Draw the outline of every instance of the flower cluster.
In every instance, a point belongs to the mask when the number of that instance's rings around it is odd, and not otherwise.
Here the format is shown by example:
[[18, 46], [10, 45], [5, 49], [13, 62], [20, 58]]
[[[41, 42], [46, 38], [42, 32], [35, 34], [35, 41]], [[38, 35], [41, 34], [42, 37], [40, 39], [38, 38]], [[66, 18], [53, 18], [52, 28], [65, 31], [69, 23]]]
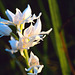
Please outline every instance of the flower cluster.
[[[15, 14], [11, 12], [11, 11], [7, 9], [5, 12], [9, 20], [6, 20], [0, 17], [0, 37], [6, 36], [10, 36], [10, 38], [9, 42], [11, 46], [11, 49], [4, 49], [9, 52], [14, 53], [18, 52], [20, 50], [22, 53], [24, 49], [28, 49], [27, 50], [31, 48], [29, 47], [33, 47], [35, 45], [39, 44], [41, 39], [42, 41], [48, 33], [49, 34], [52, 30], [52, 28], [51, 28], [47, 31], [41, 31], [42, 29], [42, 24], [40, 18], [40, 17], [42, 13], [39, 13], [39, 14], [37, 17], [34, 13], [32, 16], [32, 13], [30, 5], [28, 5], [26, 9], [22, 12], [17, 8], [16, 7], [16, 12]], [[35, 75], [36, 73], [36, 75], [41, 72], [41, 71], [43, 67], [44, 66], [39, 64], [39, 60], [37, 56], [35, 56], [32, 52], [30, 53], [29, 64], [30, 68], [24, 70], [29, 71], [33, 68], [33, 72], [35, 73], [27, 73], [30, 74]], [[13, 25], [13, 26], [17, 27], [17, 32], [19, 36], [18, 40], [16, 39], [15, 38], [12, 34], [13, 34], [17, 37], [13, 32], [11, 28], [10, 29], [9, 25]], [[26, 28], [25, 29], [25, 25], [26, 23], [31, 24]], [[34, 20], [37, 20], [35, 24], [34, 21]]]

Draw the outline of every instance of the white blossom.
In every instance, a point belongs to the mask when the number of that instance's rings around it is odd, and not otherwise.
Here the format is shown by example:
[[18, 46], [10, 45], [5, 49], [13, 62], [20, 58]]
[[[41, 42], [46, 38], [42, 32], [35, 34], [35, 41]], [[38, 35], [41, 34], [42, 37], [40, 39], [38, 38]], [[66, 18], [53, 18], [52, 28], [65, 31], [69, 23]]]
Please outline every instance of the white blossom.
[[20, 30], [20, 25], [23, 24], [23, 29], [24, 27], [25, 22], [26, 23], [33, 22], [34, 19], [38, 19], [41, 15], [41, 12], [38, 17], [37, 17], [34, 13], [32, 17], [32, 11], [30, 6], [29, 3], [27, 7], [22, 13], [17, 7], [16, 9], [16, 13], [15, 14], [11, 12], [11, 11], [7, 9], [5, 12], [7, 16], [10, 21], [4, 19], [0, 17], [0, 23], [3, 23], [9, 25], [13, 25], [17, 26], [18, 30]]
[[22, 53], [23, 49], [29, 49], [29, 48], [34, 46], [35, 45], [39, 43], [37, 40], [35, 43], [35, 38], [31, 38], [31, 39], [24, 36], [19, 32], [18, 31], [19, 37], [19, 41], [15, 40], [12, 36], [11, 39], [9, 42], [11, 46], [11, 49], [4, 49], [9, 52], [14, 53], [18, 52], [20, 49]]
[[33, 69], [33, 73], [28, 73], [26, 74], [32, 75], [36, 75], [41, 72], [43, 67], [44, 67], [44, 65], [40, 65], [39, 62], [39, 58], [31, 52], [30, 55], [30, 57], [28, 61], [29, 63], [30, 68], [27, 69], [25, 68], [26, 71], [31, 71], [29, 70]]
[[[47, 33], [48, 35], [52, 30], [52, 28], [51, 28], [47, 31], [40, 31], [42, 30], [42, 26], [40, 18], [36, 20], [38, 21], [34, 24], [36, 25], [33, 25], [31, 22], [31, 25], [27, 28], [24, 30], [24, 34], [22, 34], [26, 37], [30, 37], [29, 38], [35, 37], [36, 39], [36, 40], [40, 41], [38, 40], [43, 40], [43, 39]], [[43, 37], [43, 35], [44, 35], [44, 36]]]
[[[41, 27], [42, 29], [41, 24], [41, 20], [40, 19], [41, 18], [37, 19], [37, 21], [33, 27], [32, 23], [28, 28], [25, 29], [23, 35], [18, 31], [17, 31], [19, 35], [19, 45], [18, 43], [19, 47], [18, 45], [19, 49], [30, 49], [28, 48], [35, 46], [33, 45], [39, 44], [39, 42], [41, 39], [42, 41], [46, 34], [49, 34], [52, 30], [52, 28], [49, 30], [45, 32], [46, 31], [42, 31], [41, 33]], [[43, 35], [44, 35], [44, 36], [43, 37]]]
[[21, 49], [29, 49], [29, 48], [34, 46], [35, 45], [39, 43], [39, 41], [34, 41], [37, 39], [35, 37], [31, 38], [27, 37], [23, 35], [19, 32], [18, 31], [19, 37], [19, 41], [18, 48]]

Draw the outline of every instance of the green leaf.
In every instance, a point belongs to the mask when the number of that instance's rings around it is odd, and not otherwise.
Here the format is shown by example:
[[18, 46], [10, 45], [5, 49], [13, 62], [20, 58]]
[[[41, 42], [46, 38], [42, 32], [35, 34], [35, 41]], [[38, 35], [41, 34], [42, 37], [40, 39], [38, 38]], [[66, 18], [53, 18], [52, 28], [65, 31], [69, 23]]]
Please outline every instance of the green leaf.
[[[61, 68], [62, 72], [63, 75], [70, 75], [70, 70], [69, 66], [65, 53], [62, 42], [60, 35], [59, 30], [62, 24], [59, 10], [58, 5], [56, 0], [48, 0], [50, 12], [51, 13], [51, 17], [53, 26], [53, 29], [55, 37], [56, 42], [55, 42], [57, 49], [56, 48], [58, 56]], [[64, 36], [63, 37], [64, 39]]]
[[1, 9], [0, 13], [1, 11], [2, 13], [6, 18], [5, 12], [4, 14], [5, 11], [5, 8], [1, 0], [0, 1], [0, 11]]

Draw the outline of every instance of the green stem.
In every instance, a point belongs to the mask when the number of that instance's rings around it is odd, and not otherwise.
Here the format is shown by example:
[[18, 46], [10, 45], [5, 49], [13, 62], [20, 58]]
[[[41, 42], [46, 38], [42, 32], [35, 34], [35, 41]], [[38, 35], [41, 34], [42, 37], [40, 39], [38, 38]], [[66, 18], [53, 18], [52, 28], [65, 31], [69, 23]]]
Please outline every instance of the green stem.
[[27, 68], [29, 68], [29, 64], [28, 61], [29, 57], [28, 54], [28, 50], [26, 49], [24, 49], [25, 60], [26, 62]]
[[[62, 72], [62, 75], [70, 75], [71, 72], [70, 69], [66, 56], [64, 50], [63, 45], [59, 32], [59, 30], [62, 24], [61, 18], [58, 5], [57, 2], [57, 0], [48, 0], [49, 6], [51, 17], [52, 22], [55, 36], [56, 43], [55, 41], [56, 45], [57, 49], [56, 49], [58, 56], [61, 68]], [[64, 39], [64, 34], [63, 37]], [[63, 33], [64, 33], [64, 32], [63, 31]]]
[[11, 37], [12, 35], [16, 40], [20, 40], [19, 39], [14, 33], [10, 33]]
[[[20, 51], [21, 55], [25, 58], [26, 65], [28, 69], [29, 68], [29, 64], [28, 61], [29, 57], [28, 54], [28, 50], [24, 49], [22, 53], [22, 51]], [[10, 33], [10, 35], [11, 35], [17, 40], [19, 40], [17, 36], [13, 33]], [[30, 73], [32, 72], [31, 70]], [[21, 32], [22, 34], [22, 31]]]
[[[30, 66], [29, 65], [28, 58], [29, 60], [28, 51], [27, 49], [22, 50], [24, 51], [20, 51], [21, 54], [24, 58], [26, 63], [26, 67], [29, 68]], [[29, 73], [32, 73], [32, 70], [30, 70]]]
[[[29, 60], [28, 50], [26, 49], [22, 50], [24, 51], [20, 51], [21, 55], [25, 58], [25, 60], [27, 68], [29, 68], [28, 58]], [[20, 27], [21, 33], [22, 35], [23, 25], [22, 23]], [[29, 73], [32, 73], [32, 70], [30, 70]], [[22, 53], [21, 54], [21, 52], [22, 52]]]

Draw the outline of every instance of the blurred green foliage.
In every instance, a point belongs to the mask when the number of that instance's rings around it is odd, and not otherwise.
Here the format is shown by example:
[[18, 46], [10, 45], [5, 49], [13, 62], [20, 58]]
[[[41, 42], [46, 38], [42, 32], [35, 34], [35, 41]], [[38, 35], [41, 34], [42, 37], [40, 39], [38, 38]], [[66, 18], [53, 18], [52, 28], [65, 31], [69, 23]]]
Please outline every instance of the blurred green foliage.
[[[40, 13], [38, 12], [42, 12], [42, 14], [41, 18], [43, 30], [48, 30], [51, 26], [53, 29], [53, 30], [44, 40], [44, 41], [30, 49], [29, 52], [30, 53], [31, 49], [40, 59], [40, 63], [45, 65], [42, 72], [41, 71], [41, 75], [73, 75], [75, 70], [75, 39], [74, 40], [75, 36], [75, 0], [35, 0], [37, 1], [33, 0], [0, 0], [0, 16], [3, 18], [7, 19], [6, 15], [5, 14], [5, 10], [8, 9], [13, 12], [15, 13], [15, 9], [18, 8], [22, 11], [27, 7], [27, 4], [31, 4], [30, 5], [32, 9], [32, 13], [35, 13], [37, 15]], [[8, 48], [9, 45], [8, 40], [11, 38], [9, 37], [4, 37], [0, 38], [0, 75], [26, 75], [25, 72], [24, 74], [25, 62], [22, 56], [21, 57], [19, 52], [15, 54], [15, 56], [10, 55], [10, 54], [3, 49]], [[67, 50], [66, 52], [64, 47], [63, 49], [64, 44]], [[19, 65], [23, 65], [23, 67], [17, 66]], [[65, 44], [62, 43], [63, 39]], [[13, 26], [12, 29], [16, 30], [15, 29]], [[62, 39], [60, 34], [60, 33], [62, 34]], [[19, 63], [16, 61], [20, 61]], [[15, 34], [15, 30], [14, 32]], [[16, 55], [16, 59], [15, 57]]]

